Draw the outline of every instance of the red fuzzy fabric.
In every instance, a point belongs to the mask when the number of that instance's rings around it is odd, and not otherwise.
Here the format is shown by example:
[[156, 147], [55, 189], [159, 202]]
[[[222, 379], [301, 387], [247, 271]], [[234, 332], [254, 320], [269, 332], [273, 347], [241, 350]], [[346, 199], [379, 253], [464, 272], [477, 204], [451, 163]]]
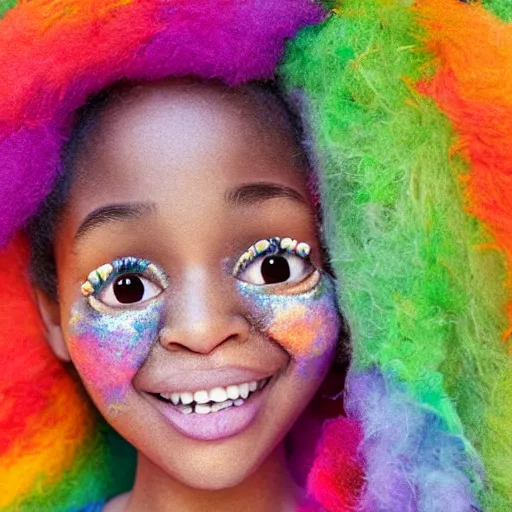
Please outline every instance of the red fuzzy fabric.
[[14, 441], [23, 436], [29, 424], [48, 403], [48, 398], [58, 383], [69, 377], [51, 351], [43, 336], [43, 327], [34, 302], [31, 298], [31, 293], [27, 271], [28, 248], [26, 242], [19, 236], [4, 250], [0, 251], [0, 282], [2, 286], [0, 293], [1, 308], [0, 313], [0, 365], [1, 369], [0, 386], [0, 454], [5, 453]]
[[336, 419], [326, 421], [324, 425], [323, 434], [318, 447], [317, 455], [308, 477], [308, 490], [315, 500], [329, 511], [346, 512], [357, 510], [360, 495], [364, 482], [364, 474], [361, 461], [358, 455], [358, 447], [362, 439], [362, 433], [357, 422], [341, 417]]

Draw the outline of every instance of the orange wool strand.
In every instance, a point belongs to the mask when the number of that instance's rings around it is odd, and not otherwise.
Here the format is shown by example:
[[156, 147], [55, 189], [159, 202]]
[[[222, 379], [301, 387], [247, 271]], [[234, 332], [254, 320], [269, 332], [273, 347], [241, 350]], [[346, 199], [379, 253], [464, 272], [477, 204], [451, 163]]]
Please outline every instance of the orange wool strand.
[[[415, 8], [420, 16], [420, 23], [426, 28], [428, 35], [424, 45], [435, 57], [438, 71], [432, 79], [419, 85], [420, 90], [433, 98], [441, 109], [451, 120], [459, 136], [459, 141], [455, 149], [466, 157], [470, 164], [470, 172], [460, 178], [465, 183], [468, 209], [485, 223], [501, 250], [505, 253], [508, 271], [507, 287], [512, 287], [512, 24], [507, 24], [494, 16], [478, 4], [465, 4], [456, 0], [425, 0], [417, 4]], [[503, 338], [508, 338], [512, 332], [512, 303], [509, 307], [509, 328]]]

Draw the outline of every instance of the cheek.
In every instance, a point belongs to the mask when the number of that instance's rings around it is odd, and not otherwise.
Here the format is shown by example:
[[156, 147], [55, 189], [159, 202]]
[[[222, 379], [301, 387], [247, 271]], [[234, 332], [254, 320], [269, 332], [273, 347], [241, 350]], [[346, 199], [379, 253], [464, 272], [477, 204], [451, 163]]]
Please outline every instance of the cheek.
[[102, 405], [112, 412], [121, 408], [125, 396], [131, 386], [131, 381], [146, 359], [159, 331], [162, 305], [152, 304], [145, 309], [128, 311], [112, 315], [101, 313], [91, 308], [85, 301], [82, 300], [74, 306], [69, 325], [68, 345], [72, 359], [89, 392], [98, 405]]
[[340, 326], [339, 317], [334, 303], [324, 300], [307, 305], [302, 303], [278, 304], [275, 308], [267, 332], [270, 337], [282, 345], [296, 360], [300, 373], [305, 376], [324, 371], [326, 365], [330, 364], [331, 357], [338, 341]]
[[250, 291], [242, 284], [243, 294], [248, 303], [251, 310], [251, 316], [264, 332], [287, 351], [295, 361], [300, 375], [309, 378], [314, 377], [325, 372], [332, 361], [340, 333], [341, 324], [336, 299], [335, 288], [329, 277], [323, 276], [315, 289], [301, 295], [266, 295], [259, 293], [252, 286]]

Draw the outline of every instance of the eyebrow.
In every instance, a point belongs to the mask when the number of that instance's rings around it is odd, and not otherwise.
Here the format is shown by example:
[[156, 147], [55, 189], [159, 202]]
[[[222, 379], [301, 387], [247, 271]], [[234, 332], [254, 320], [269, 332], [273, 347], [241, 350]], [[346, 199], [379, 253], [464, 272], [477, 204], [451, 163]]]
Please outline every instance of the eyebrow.
[[225, 200], [235, 206], [251, 206], [275, 198], [283, 198], [292, 200], [300, 203], [304, 205], [308, 205], [307, 200], [297, 191], [289, 187], [272, 183], [262, 182], [239, 185], [225, 194]]
[[74, 238], [75, 243], [81, 241], [90, 231], [99, 227], [107, 223], [140, 218], [149, 215], [155, 211], [156, 207], [155, 203], [140, 202], [142, 203], [122, 203], [112, 204], [100, 207], [94, 210], [88, 214], [78, 228]]
[[[156, 210], [156, 204], [147, 202], [138, 202], [136, 203], [121, 203], [106, 205], [98, 208], [89, 213], [79, 226], [74, 238], [75, 243], [82, 241], [90, 231], [108, 223], [134, 219], [139, 219], [152, 213]], [[308, 205], [306, 199], [297, 191], [289, 187], [272, 183], [262, 182], [239, 185], [225, 194], [225, 201], [235, 206], [251, 206], [275, 198], [284, 198], [292, 200], [304, 205]]]

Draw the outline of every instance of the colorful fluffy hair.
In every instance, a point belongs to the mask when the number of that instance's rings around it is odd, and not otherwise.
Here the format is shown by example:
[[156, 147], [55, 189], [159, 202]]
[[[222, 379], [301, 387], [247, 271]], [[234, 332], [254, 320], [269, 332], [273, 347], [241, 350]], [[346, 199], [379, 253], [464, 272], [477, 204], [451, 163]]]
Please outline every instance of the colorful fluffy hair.
[[464, 3], [458, 0], [349, 0], [318, 3], [308, 0], [0, 0], [0, 229], [1, 319], [0, 346], [0, 510], [67, 511], [126, 490], [133, 479], [133, 453], [97, 416], [71, 370], [60, 365], [47, 346], [31, 294], [27, 271], [28, 249], [21, 230], [46, 197], [61, 169], [61, 151], [72, 130], [75, 112], [93, 94], [122, 79], [147, 80], [186, 75], [219, 79], [233, 86], [254, 80], [277, 78], [283, 88], [300, 106], [313, 150], [325, 209], [325, 228], [334, 267], [339, 279], [339, 299], [352, 331], [353, 359], [346, 383], [345, 408], [348, 415], [327, 422], [307, 479], [309, 494], [329, 511], [506, 511], [512, 509], [512, 370], [508, 343], [511, 333], [512, 227], [512, 5], [509, 0]]

